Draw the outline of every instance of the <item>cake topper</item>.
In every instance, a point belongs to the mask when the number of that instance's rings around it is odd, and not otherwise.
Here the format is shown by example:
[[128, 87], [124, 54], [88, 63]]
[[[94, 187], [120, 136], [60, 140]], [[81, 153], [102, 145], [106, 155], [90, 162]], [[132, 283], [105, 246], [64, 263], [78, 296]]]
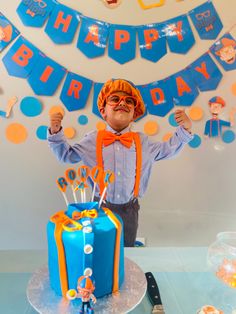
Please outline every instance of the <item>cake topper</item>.
[[72, 191], [74, 199], [74, 200], [77, 204], [77, 199], [75, 191], [74, 182], [74, 181], [76, 177], [76, 171], [72, 168], [70, 168], [65, 171], [65, 176], [67, 180], [70, 184]]
[[90, 299], [95, 304], [96, 302], [96, 298], [93, 294], [95, 287], [94, 281], [88, 276], [81, 276], [78, 280], [77, 287], [77, 291], [73, 289], [68, 290], [66, 295], [67, 299], [72, 300], [76, 298], [81, 298], [82, 304], [81, 303], [81, 308], [79, 313], [83, 314], [85, 313], [89, 314], [93, 314], [95, 312], [94, 311], [90, 304]]
[[57, 185], [63, 196], [67, 206], [68, 206], [69, 203], [67, 197], [65, 193], [67, 188], [68, 183], [67, 182], [65, 178], [64, 177], [60, 177], [56, 180], [57, 184]]
[[98, 166], [94, 166], [96, 167], [92, 168], [90, 176], [94, 183], [91, 199], [92, 203], [94, 200], [95, 190], [98, 182], [102, 179], [103, 171], [104, 170], [100, 167]]
[[112, 171], [108, 170], [106, 172], [105, 170], [104, 177], [104, 184], [105, 186], [103, 191], [101, 195], [101, 197], [99, 203], [99, 208], [100, 208], [102, 203], [105, 196], [106, 191], [109, 184], [114, 182], [115, 178], [114, 173]]
[[[114, 182], [115, 177], [113, 172], [109, 170], [105, 171], [105, 173], [101, 167], [96, 166], [91, 169], [87, 165], [83, 165], [78, 168], [77, 172], [79, 177], [76, 181], [76, 170], [72, 168], [68, 168], [65, 172], [65, 177], [59, 177], [56, 181], [57, 185], [63, 196], [67, 206], [68, 206], [69, 202], [66, 195], [67, 188], [68, 184], [70, 185], [73, 193], [74, 203], [78, 203], [76, 195], [76, 191], [80, 190], [81, 198], [81, 203], [86, 203], [86, 189], [88, 189], [89, 185], [87, 182], [89, 177], [93, 182], [93, 187], [91, 199], [92, 203], [94, 200], [96, 186], [102, 181], [104, 181], [104, 187], [103, 191], [100, 191], [101, 199], [100, 197], [99, 207], [100, 207], [105, 196], [107, 189], [108, 185]], [[76, 187], [74, 184], [75, 181]]]

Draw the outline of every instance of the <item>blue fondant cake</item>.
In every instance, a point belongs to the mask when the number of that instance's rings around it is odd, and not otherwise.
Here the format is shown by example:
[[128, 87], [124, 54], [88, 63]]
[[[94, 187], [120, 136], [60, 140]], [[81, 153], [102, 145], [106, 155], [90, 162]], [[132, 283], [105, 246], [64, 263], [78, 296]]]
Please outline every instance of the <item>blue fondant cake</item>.
[[98, 208], [98, 202], [70, 204], [67, 210], [59, 212], [52, 216], [47, 226], [49, 279], [52, 288], [58, 295], [65, 296], [68, 289], [76, 289], [78, 278], [84, 275], [93, 277], [95, 284], [94, 296], [98, 297], [102, 297], [118, 290], [121, 286], [124, 280], [124, 256], [123, 233], [123, 226], [121, 218], [105, 208]]

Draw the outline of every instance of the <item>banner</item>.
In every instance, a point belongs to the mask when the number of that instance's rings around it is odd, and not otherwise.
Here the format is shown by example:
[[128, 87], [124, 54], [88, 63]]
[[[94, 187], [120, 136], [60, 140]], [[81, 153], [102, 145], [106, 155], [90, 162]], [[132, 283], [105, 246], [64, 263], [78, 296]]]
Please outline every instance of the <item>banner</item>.
[[81, 109], [85, 107], [93, 82], [92, 81], [88, 79], [71, 72], [68, 72], [66, 79], [61, 92], [60, 99], [67, 109], [69, 111], [73, 111]]
[[94, 58], [103, 55], [105, 51], [108, 35], [109, 28], [109, 24], [96, 20], [84, 17], [80, 17], [82, 22], [81, 24], [79, 36], [77, 44], [77, 48], [79, 48], [86, 56], [90, 58]]
[[66, 6], [59, 4], [58, 4], [54, 6], [54, 9], [50, 16], [47, 24], [45, 30], [46, 34], [51, 38], [51, 40], [57, 44], [68, 44], [72, 42], [80, 20], [79, 15], [76, 11], [71, 9]]
[[50, 96], [54, 94], [66, 73], [66, 69], [51, 59], [44, 55], [45, 54], [40, 53], [38, 58], [37, 61], [37, 66], [33, 67], [33, 68], [27, 80], [32, 89], [36, 95], [45, 95]]
[[[236, 42], [230, 33], [227, 33], [211, 47], [210, 51], [200, 57], [181, 71], [161, 80], [137, 86], [143, 96], [147, 108], [147, 112], [151, 114], [163, 117], [176, 105], [183, 106], [191, 106], [199, 94], [199, 91], [202, 92], [216, 89], [222, 78], [222, 74], [217, 65], [210, 56], [210, 53], [215, 56], [220, 65], [224, 62], [229, 66], [231, 70], [235, 69]], [[86, 106], [87, 100], [93, 84], [94, 86], [93, 113], [100, 117], [100, 113], [97, 109], [97, 96], [103, 84], [94, 82], [89, 79], [67, 70], [62, 66], [48, 57], [23, 37], [21, 35], [11, 47], [4, 57], [3, 62], [9, 74], [18, 77], [27, 78], [29, 84], [37, 95], [53, 95], [58, 88], [66, 73], [67, 73], [66, 79], [63, 85], [60, 98], [68, 111], [73, 111], [81, 109]], [[150, 38], [150, 32], [146, 38]]]
[[37, 48], [24, 38], [25, 37], [20, 36], [7, 53], [3, 58], [3, 62], [7, 70], [9, 75], [22, 78], [27, 78], [31, 72], [37, 61], [39, 56], [39, 49]]
[[0, 12], [0, 52], [12, 42], [19, 34], [20, 33], [16, 27]]
[[56, 3], [56, 1], [52, 0], [43, 0], [39, 1], [29, 0], [22, 0], [17, 9], [17, 12], [20, 18], [25, 26], [40, 27], [42, 27], [53, 9]]
[[114, 25], [114, 24], [110, 26], [109, 34], [108, 55], [113, 59], [121, 64], [123, 64], [135, 58], [136, 42], [136, 32], [135, 27], [130, 26], [118, 25]]
[[225, 71], [230, 71], [236, 69], [236, 42], [234, 38], [228, 33], [227, 33], [218, 40], [210, 49], [216, 59], [221, 65]]
[[150, 24], [148, 25], [141, 26], [136, 30], [138, 31], [139, 45], [141, 56], [146, 59], [151, 61], [156, 62], [162, 58], [167, 52], [167, 47], [166, 42], [165, 33], [161, 24]]
[[169, 89], [169, 91], [172, 95], [175, 105], [184, 106], [191, 106], [197, 97], [199, 93], [197, 87], [194, 82], [192, 78], [190, 70], [187, 68], [169, 77], [166, 81], [168, 85]]
[[187, 53], [190, 48], [194, 45], [195, 41], [193, 33], [186, 15], [182, 15], [182, 16], [172, 19], [166, 22], [165, 21], [164, 27], [167, 40], [171, 52], [183, 54]]
[[156, 115], [162, 117], [163, 117], [167, 114], [173, 109], [174, 105], [172, 97], [168, 89], [168, 86], [164, 80], [161, 81], [153, 82], [149, 84], [145, 85], [138, 86], [139, 89], [141, 93], [149, 114]]
[[[28, 26], [34, 26], [41, 27], [44, 23], [35, 23], [36, 18], [44, 18], [43, 22], [49, 17], [45, 31], [54, 43], [61, 44], [66, 44], [71, 43], [73, 38], [81, 20], [81, 22], [77, 44], [78, 49], [89, 58], [95, 58], [103, 55], [108, 45], [108, 56], [117, 62], [123, 64], [130, 61], [135, 58], [136, 52], [136, 33], [138, 34], [139, 46], [141, 57], [153, 62], [158, 62], [167, 52], [167, 43], [171, 52], [175, 53], [186, 54], [196, 42], [188, 19], [188, 15], [192, 20], [194, 25], [198, 32], [201, 39], [215, 39], [222, 28], [222, 23], [211, 1], [210, 0], [185, 14], [166, 21], [151, 24], [134, 26], [113, 24], [95, 20], [85, 16], [78, 12], [72, 9], [60, 4], [55, 0], [42, 0], [38, 1], [32, 0], [22, 0], [17, 11], [24, 24], [27, 19]], [[33, 17], [29, 14], [28, 10], [35, 11]]]
[[222, 30], [223, 26], [218, 14], [215, 9], [211, 1], [208, 1], [189, 12], [189, 15], [201, 39], [216, 39], [221, 30]]
[[220, 82], [223, 76], [222, 74], [210, 56], [209, 53], [206, 53], [190, 65], [191, 73], [194, 80], [200, 91], [202, 91], [215, 90]]

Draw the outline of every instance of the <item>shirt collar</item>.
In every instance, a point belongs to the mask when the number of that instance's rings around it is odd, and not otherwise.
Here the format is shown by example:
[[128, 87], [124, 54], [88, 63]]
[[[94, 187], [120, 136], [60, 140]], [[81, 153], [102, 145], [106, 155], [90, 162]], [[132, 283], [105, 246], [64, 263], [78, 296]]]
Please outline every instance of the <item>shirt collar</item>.
[[130, 132], [130, 127], [129, 126], [122, 130], [123, 131], [118, 132], [112, 128], [108, 125], [107, 124], [106, 130], [111, 132], [114, 133], [123, 134], [129, 132]]

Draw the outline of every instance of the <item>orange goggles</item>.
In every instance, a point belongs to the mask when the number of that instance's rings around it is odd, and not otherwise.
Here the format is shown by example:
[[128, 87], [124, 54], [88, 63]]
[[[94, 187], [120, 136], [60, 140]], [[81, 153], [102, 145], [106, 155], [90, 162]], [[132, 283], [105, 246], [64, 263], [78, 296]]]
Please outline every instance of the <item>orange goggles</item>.
[[111, 106], [115, 106], [119, 105], [122, 100], [124, 101], [127, 106], [132, 108], [133, 107], [135, 108], [137, 105], [137, 99], [135, 97], [128, 95], [126, 95], [112, 94], [113, 95], [109, 95], [106, 99], [106, 103]]

